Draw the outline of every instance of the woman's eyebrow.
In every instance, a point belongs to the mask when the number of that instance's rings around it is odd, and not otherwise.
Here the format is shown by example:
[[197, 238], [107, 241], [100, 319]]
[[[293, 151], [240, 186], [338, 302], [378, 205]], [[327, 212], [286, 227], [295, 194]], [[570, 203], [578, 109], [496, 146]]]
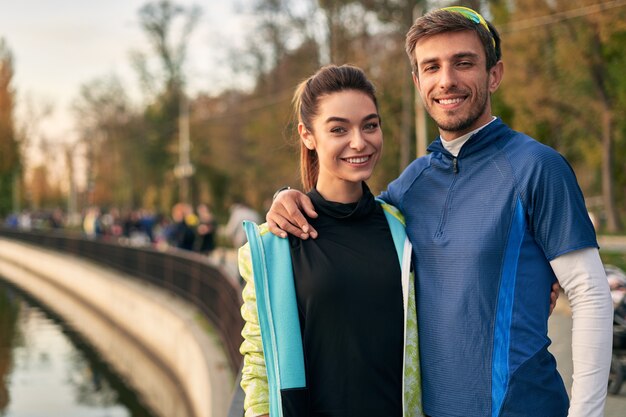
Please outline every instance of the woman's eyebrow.
[[343, 118], [336, 116], [331, 116], [326, 119], [325, 123], [338, 122], [345, 123], [349, 123], [349, 119]]
[[[329, 116], [325, 121], [325, 123], [337, 122], [344, 123], [349, 123], [350, 121], [349, 119], [336, 116]], [[376, 118], [377, 120], [380, 116], [376, 113], [373, 113], [366, 116], [362, 119], [363, 121], [370, 120]]]

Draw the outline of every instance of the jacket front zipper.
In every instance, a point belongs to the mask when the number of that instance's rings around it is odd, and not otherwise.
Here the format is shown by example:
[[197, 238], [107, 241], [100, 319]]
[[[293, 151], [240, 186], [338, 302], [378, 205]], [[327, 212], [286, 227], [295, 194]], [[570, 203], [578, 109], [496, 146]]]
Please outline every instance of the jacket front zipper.
[[454, 176], [452, 181], [449, 187], [448, 192], [441, 216], [441, 220], [437, 231], [435, 237], [440, 239], [444, 234], [444, 228], [446, 224], [447, 219], [448, 207], [449, 207], [452, 194], [457, 178], [457, 175], [459, 171], [458, 164], [458, 158], [453, 156], [452, 161], [452, 169]]

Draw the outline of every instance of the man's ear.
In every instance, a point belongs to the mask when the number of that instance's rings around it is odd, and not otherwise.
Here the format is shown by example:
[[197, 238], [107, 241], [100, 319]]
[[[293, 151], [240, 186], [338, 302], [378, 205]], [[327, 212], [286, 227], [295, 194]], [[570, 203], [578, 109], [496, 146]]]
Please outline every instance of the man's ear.
[[412, 75], [413, 82], [415, 86], [419, 91], [420, 86], [419, 83], [419, 79], [415, 72], [413, 70]]
[[490, 93], [494, 93], [498, 88], [503, 78], [504, 69], [504, 65], [502, 61], [498, 61], [489, 71], [489, 89]]
[[305, 127], [303, 123], [299, 123], [298, 126], [298, 132], [300, 137], [304, 144], [307, 149], [312, 150], [316, 149], [315, 148], [315, 144], [313, 134]]

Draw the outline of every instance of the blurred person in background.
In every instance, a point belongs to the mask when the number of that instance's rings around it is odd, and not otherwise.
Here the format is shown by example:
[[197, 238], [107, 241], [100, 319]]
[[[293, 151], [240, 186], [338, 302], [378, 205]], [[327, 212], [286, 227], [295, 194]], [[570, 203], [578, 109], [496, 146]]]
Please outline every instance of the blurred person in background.
[[249, 221], [257, 223], [260, 221], [261, 217], [258, 212], [243, 203], [240, 199], [236, 198], [234, 203], [229, 208], [230, 215], [224, 231], [226, 235], [230, 240], [234, 248], [238, 248], [245, 244], [247, 240], [245, 232], [243, 228], [243, 221]]
[[100, 214], [101, 216], [100, 207], [92, 206], [87, 209], [82, 224], [83, 228], [83, 232], [88, 239], [94, 239], [102, 234], [102, 229], [100, 221]]
[[153, 236], [154, 218], [150, 215], [148, 211], [141, 209], [135, 209], [128, 212], [123, 222], [123, 235], [126, 242], [132, 246], [136, 246], [138, 247], [151, 245], [153, 241]]
[[168, 227], [166, 234], [168, 243], [172, 246], [176, 248], [193, 251], [196, 234], [195, 236], [195, 228], [198, 222], [197, 216], [193, 213], [193, 209], [188, 203], [178, 203], [173, 206], [171, 215], [172, 219], [172, 223]]
[[50, 214], [49, 220], [49, 224], [50, 228], [55, 230], [60, 229], [62, 229], [65, 225], [65, 215], [62, 209], [57, 207]]
[[199, 204], [197, 207], [198, 225], [196, 231], [196, 235], [195, 250], [205, 255], [209, 255], [215, 248], [215, 238], [217, 231], [218, 224], [212, 212], [207, 204]]

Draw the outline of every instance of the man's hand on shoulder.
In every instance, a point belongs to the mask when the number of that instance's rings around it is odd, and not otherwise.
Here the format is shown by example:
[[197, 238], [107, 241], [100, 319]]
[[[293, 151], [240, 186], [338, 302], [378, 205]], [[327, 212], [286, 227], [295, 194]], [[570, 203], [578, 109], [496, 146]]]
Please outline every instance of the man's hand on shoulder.
[[279, 237], [286, 238], [288, 233], [302, 239], [317, 238], [317, 233], [313, 227], [309, 225], [303, 213], [312, 218], [318, 217], [312, 203], [308, 196], [297, 190], [289, 189], [278, 193], [266, 215], [266, 219], [270, 232]]

